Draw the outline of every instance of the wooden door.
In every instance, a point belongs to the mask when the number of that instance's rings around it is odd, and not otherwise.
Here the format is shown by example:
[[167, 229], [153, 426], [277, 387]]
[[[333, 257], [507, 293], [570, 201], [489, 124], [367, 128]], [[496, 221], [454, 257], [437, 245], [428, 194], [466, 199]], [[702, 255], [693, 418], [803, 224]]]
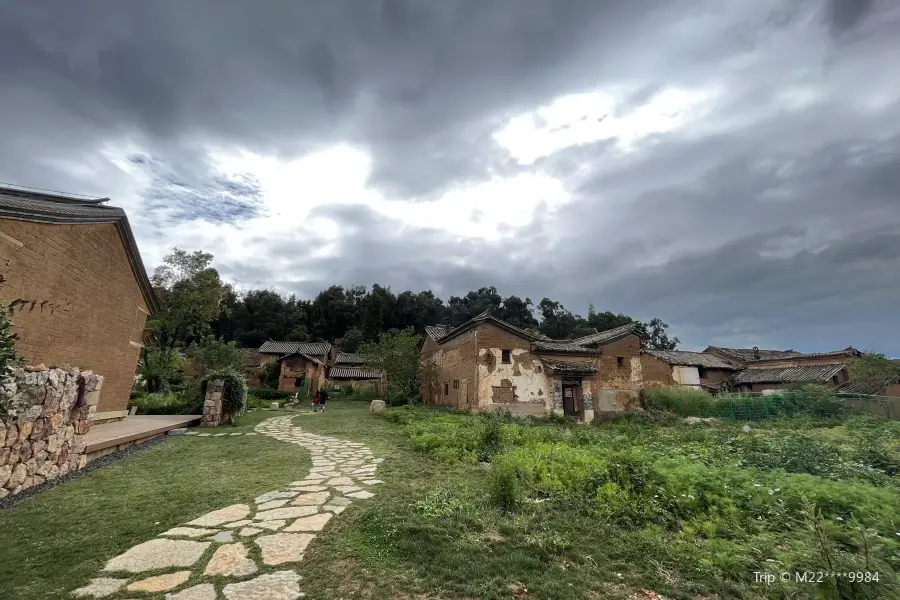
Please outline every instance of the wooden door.
[[459, 383], [458, 396], [458, 400], [459, 408], [464, 409], [469, 408], [468, 403], [468, 379], [462, 379]]
[[576, 386], [568, 384], [564, 384], [562, 388], [563, 394], [563, 408], [565, 416], [575, 416], [577, 413]]

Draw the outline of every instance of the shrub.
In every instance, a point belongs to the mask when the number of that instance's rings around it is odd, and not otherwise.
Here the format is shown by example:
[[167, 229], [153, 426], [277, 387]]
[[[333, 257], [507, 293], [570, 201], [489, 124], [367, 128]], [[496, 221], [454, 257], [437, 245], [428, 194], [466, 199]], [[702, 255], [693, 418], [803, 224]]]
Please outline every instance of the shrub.
[[481, 434], [480, 445], [478, 451], [478, 458], [482, 461], [490, 461], [492, 457], [500, 452], [502, 445], [503, 427], [503, 416], [497, 413], [489, 413], [482, 417], [484, 426]]
[[221, 379], [224, 383], [222, 397], [223, 422], [234, 424], [234, 417], [244, 412], [248, 395], [246, 380], [243, 374], [231, 368], [209, 371], [202, 380], [208, 384], [209, 381]]
[[783, 402], [786, 414], [807, 413], [819, 417], [829, 418], [841, 415], [845, 410], [845, 404], [826, 387], [818, 384], [806, 384], [787, 391], [780, 395]]
[[490, 497], [492, 502], [498, 507], [509, 510], [513, 509], [521, 499], [521, 489], [515, 463], [512, 461], [499, 461], [492, 464], [490, 483]]
[[648, 388], [641, 390], [641, 403], [650, 410], [659, 410], [676, 413], [681, 416], [698, 416], [703, 417], [714, 416], [714, 399], [710, 394], [690, 388], [673, 386], [674, 387], [662, 387]]
[[17, 338], [12, 329], [12, 324], [7, 315], [11, 313], [5, 304], [0, 303], [0, 378], [5, 377], [11, 369], [20, 363], [22, 359], [15, 349], [15, 345]]
[[178, 393], [167, 392], [163, 393], [152, 393], [139, 396], [130, 400], [129, 407], [138, 406], [138, 414], [147, 415], [161, 415], [200, 414], [202, 410], [202, 402]]
[[271, 401], [288, 399], [293, 397], [293, 392], [280, 391], [267, 388], [260, 388], [248, 388], [248, 394], [258, 399]]

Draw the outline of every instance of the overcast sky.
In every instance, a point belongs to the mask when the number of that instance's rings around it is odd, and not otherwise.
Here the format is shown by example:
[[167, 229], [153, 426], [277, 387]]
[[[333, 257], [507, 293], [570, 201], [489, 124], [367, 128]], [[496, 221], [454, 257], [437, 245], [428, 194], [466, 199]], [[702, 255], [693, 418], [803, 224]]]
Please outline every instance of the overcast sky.
[[149, 270], [174, 246], [211, 251], [222, 276], [244, 288], [267, 287], [308, 297], [329, 284], [389, 284], [395, 291], [431, 289], [444, 298], [486, 285], [536, 300], [546, 295], [585, 315], [588, 304], [645, 319], [660, 315], [689, 350], [713, 345], [828, 350], [849, 346], [900, 356], [900, 4], [895, 0], [309, 0], [0, 1], [0, 181], [105, 197], [127, 210]]

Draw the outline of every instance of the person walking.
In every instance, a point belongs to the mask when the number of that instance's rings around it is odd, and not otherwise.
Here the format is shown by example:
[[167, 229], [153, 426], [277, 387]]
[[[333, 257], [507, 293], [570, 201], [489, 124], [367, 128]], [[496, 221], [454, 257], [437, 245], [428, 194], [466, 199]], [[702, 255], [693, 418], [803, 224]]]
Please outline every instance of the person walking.
[[318, 392], [320, 412], [324, 412], [326, 404], [328, 398], [328, 394], [327, 390], [323, 388]]
[[320, 400], [320, 396], [318, 391], [317, 391], [312, 401], [313, 405], [313, 412], [319, 412]]

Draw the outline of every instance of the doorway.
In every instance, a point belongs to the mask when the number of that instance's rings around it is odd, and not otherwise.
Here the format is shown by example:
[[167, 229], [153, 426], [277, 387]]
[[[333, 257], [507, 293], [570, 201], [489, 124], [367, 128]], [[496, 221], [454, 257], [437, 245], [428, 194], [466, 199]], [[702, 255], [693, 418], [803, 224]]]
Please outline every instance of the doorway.
[[581, 387], [580, 383], [570, 382], [563, 382], [562, 386], [563, 404], [563, 411], [566, 416], [579, 416], [581, 408], [581, 401], [580, 397]]

